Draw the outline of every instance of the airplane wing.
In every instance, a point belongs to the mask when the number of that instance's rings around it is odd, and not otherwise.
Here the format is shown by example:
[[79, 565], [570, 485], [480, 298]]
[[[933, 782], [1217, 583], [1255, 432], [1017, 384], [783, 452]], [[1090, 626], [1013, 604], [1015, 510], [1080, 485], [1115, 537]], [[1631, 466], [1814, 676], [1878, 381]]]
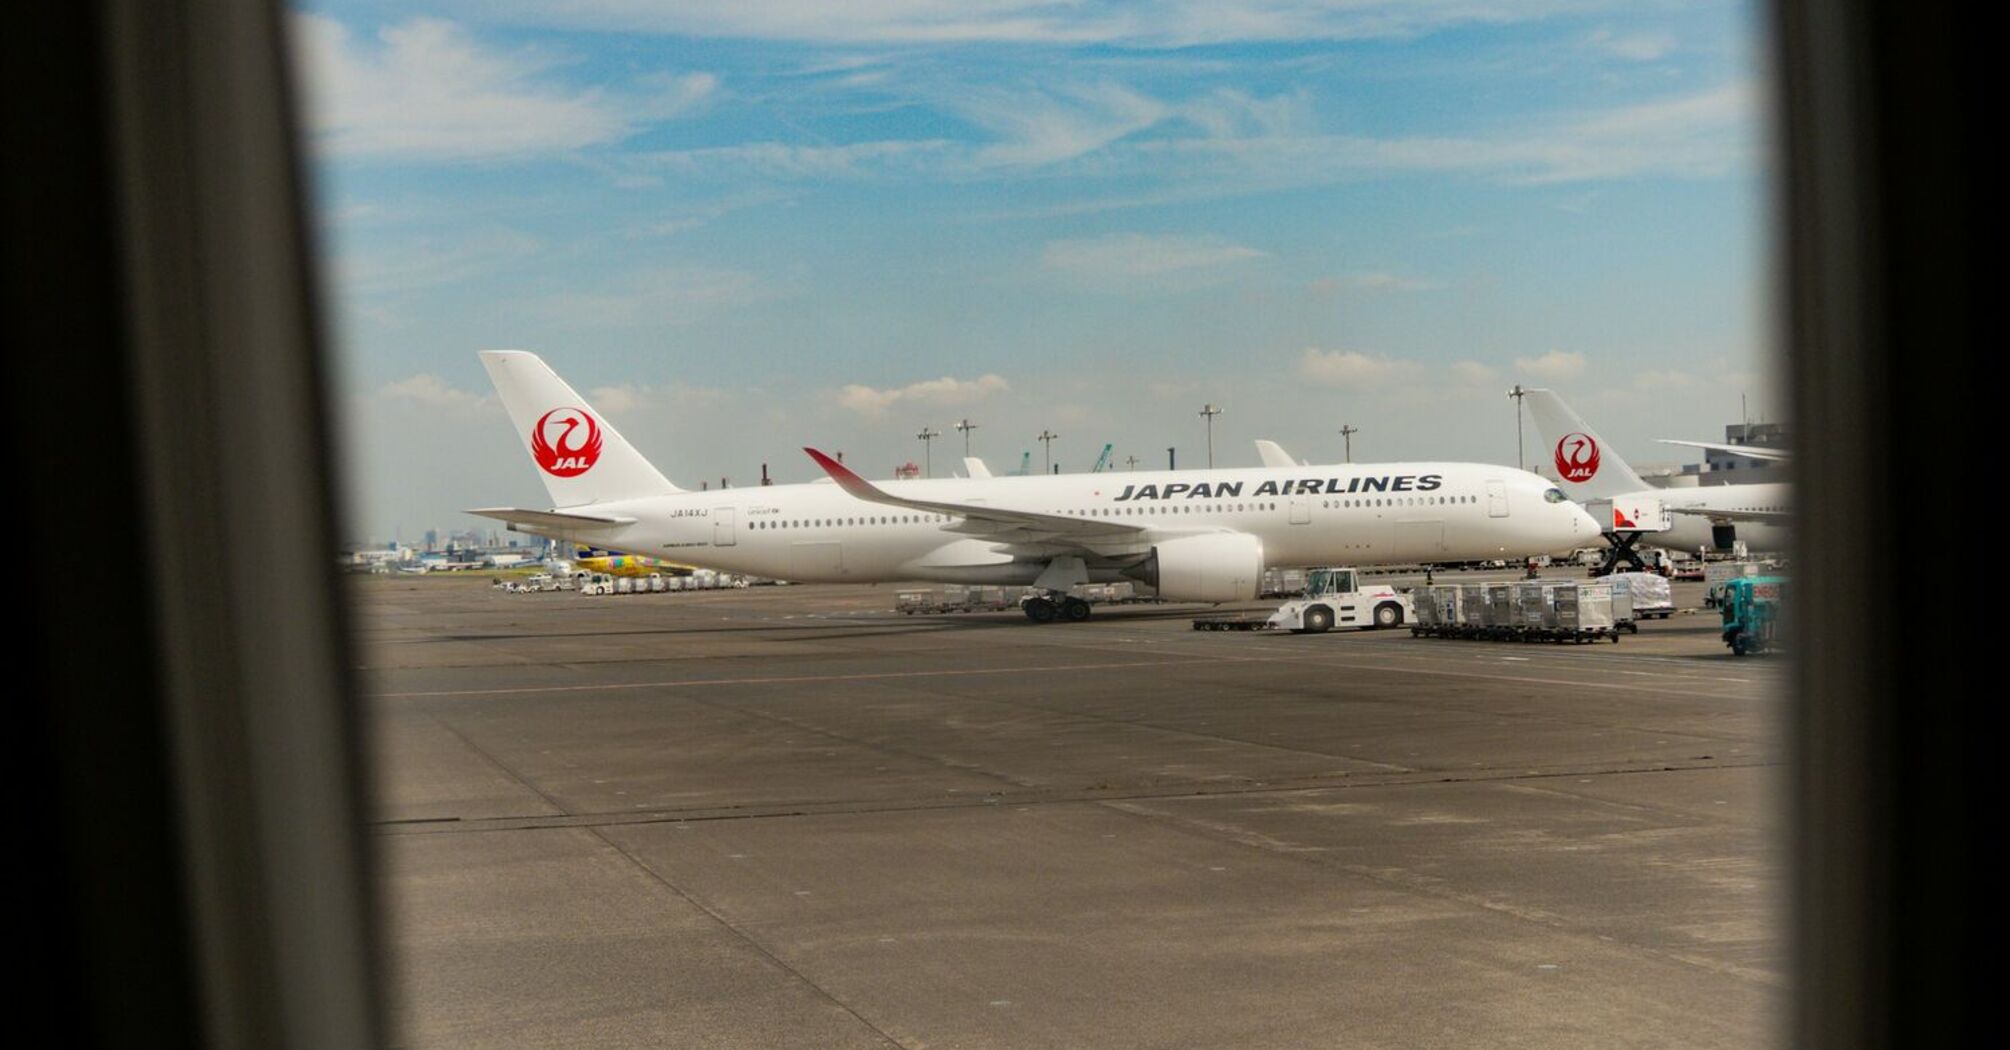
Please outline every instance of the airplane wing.
[[860, 500], [963, 518], [951, 530], [1006, 544], [1045, 546], [1049, 545], [1100, 553], [1099, 546], [1135, 543], [1145, 530], [1141, 526], [1084, 518], [1007, 509], [979, 503], [924, 500], [901, 497], [873, 485], [835, 459], [812, 447], [805, 450], [846, 493]]
[[1662, 443], [1719, 451], [1750, 458], [1773, 461], [1784, 461], [1791, 458], [1791, 450], [1758, 446], [1703, 442], [1674, 439], [1656, 439]]
[[1719, 523], [1746, 522], [1757, 524], [1790, 525], [1793, 520], [1793, 514], [1785, 511], [1738, 509], [1668, 507], [1671, 512], [1705, 517]]
[[568, 530], [611, 529], [634, 523], [635, 518], [585, 514], [553, 510], [544, 511], [515, 508], [483, 508], [467, 510], [466, 513], [503, 521], [512, 524], [524, 524], [553, 529]]
[[1286, 468], [1299, 466], [1278, 443], [1265, 439], [1257, 439], [1255, 443], [1263, 466], [1270, 468]]

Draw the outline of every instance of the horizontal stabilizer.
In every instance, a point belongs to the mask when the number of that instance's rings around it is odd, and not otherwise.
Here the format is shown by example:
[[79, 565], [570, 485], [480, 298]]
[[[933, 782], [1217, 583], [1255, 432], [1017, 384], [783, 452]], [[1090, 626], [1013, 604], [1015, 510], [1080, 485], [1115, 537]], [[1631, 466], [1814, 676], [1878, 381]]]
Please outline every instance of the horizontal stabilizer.
[[529, 525], [556, 530], [583, 530], [616, 528], [634, 523], [636, 519], [629, 517], [620, 517], [548, 510], [536, 510], [516, 508], [483, 508], [467, 510], [467, 513], [515, 524]]
[[1656, 439], [1661, 443], [1716, 451], [1748, 458], [1773, 461], [1785, 461], [1791, 459], [1791, 452], [1785, 449], [1763, 446], [1742, 445], [1671, 439]]
[[1701, 507], [1683, 507], [1675, 506], [1668, 508], [1671, 512], [1704, 517], [1718, 524], [1744, 522], [1753, 524], [1790, 525], [1794, 519], [1791, 512], [1775, 510], [1736, 509]]

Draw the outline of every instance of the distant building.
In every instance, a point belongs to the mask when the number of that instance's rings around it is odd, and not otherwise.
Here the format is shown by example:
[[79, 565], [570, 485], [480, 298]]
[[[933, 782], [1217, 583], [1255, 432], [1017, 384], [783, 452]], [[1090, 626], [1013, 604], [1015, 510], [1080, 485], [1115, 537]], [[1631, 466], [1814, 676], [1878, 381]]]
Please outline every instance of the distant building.
[[[1726, 427], [1725, 444], [1746, 445], [1762, 448], [1781, 449], [1790, 447], [1788, 427], [1781, 423], [1730, 424]], [[1705, 472], [1732, 471], [1749, 472], [1757, 470], [1777, 471], [1779, 462], [1712, 449], [1706, 451]], [[1752, 480], [1742, 477], [1738, 480]]]

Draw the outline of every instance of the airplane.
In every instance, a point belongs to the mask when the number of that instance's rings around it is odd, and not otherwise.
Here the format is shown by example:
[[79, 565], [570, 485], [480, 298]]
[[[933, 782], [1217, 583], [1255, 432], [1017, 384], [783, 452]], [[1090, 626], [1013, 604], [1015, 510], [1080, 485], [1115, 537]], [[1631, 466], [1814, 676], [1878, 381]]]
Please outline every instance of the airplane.
[[1486, 464], [1440, 462], [979, 478], [867, 480], [813, 447], [804, 450], [829, 476], [818, 482], [692, 492], [675, 487], [535, 354], [520, 351], [483, 351], [479, 355], [551, 498], [550, 509], [498, 507], [470, 510], [521, 531], [592, 546], [653, 553], [718, 570], [804, 582], [922, 581], [1030, 586], [1042, 592], [1021, 604], [1033, 622], [1087, 620], [1090, 605], [1066, 592], [1079, 583], [1139, 580], [1168, 600], [1215, 603], [1255, 599], [1266, 567], [1461, 561], [1567, 552], [1598, 534], [1596, 523], [1556, 487], [1532, 473]]
[[1785, 483], [1754, 483], [1657, 488], [1645, 481], [1553, 391], [1533, 388], [1525, 393], [1538, 433], [1549, 446], [1563, 489], [1576, 501], [1644, 494], [1655, 496], [1673, 515], [1673, 528], [1646, 538], [1657, 546], [1696, 551], [1705, 549], [1730, 550], [1740, 540], [1753, 551], [1780, 551], [1787, 547], [1791, 517], [1791, 490]]

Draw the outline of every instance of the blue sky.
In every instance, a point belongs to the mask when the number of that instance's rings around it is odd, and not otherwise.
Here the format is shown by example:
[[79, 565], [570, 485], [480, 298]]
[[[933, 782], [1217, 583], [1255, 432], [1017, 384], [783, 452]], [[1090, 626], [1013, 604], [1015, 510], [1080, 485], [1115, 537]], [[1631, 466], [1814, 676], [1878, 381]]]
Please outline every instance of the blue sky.
[[1085, 468], [1106, 441], [1157, 466], [1173, 444], [1187, 466], [1203, 457], [1200, 404], [1217, 402], [1217, 462], [1254, 463], [1250, 439], [1266, 436], [1315, 461], [1338, 459], [1341, 423], [1357, 425], [1356, 457], [1515, 460], [1511, 383], [1560, 388], [1635, 460], [1677, 459], [1656, 437], [1715, 437], [1744, 396], [1770, 411], [1765, 126], [1756, 13], [1745, 3], [1235, 0], [1171, 5], [927, 0], [733, 5], [629, 0], [480, 3], [308, 4], [295, 16], [340, 357], [338, 372], [355, 537], [462, 527], [461, 507], [545, 500], [473, 354], [488, 347], [538, 350], [677, 482], [812, 477], [802, 444], [836, 448], [873, 475], [920, 455], [916, 429], [976, 419], [975, 449], [1003, 469], [1051, 427], [1063, 468]]

